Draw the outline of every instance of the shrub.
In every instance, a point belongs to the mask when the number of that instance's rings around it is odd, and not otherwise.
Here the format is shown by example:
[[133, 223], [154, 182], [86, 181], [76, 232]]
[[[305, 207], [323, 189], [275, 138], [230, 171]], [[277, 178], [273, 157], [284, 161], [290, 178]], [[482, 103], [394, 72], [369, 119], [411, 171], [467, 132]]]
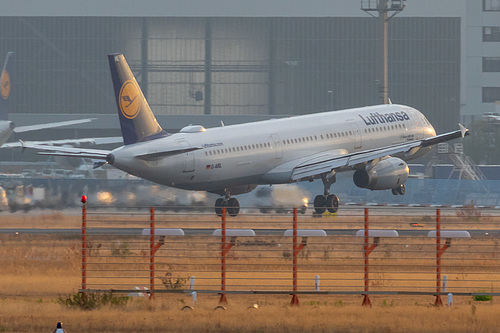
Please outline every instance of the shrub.
[[92, 310], [101, 308], [102, 306], [109, 305], [119, 307], [125, 306], [130, 298], [126, 296], [114, 296], [112, 292], [104, 293], [83, 293], [79, 292], [73, 295], [69, 295], [66, 297], [60, 296], [57, 302], [69, 308], [75, 308], [83, 310]]
[[183, 288], [189, 279], [190, 278], [173, 277], [171, 272], [167, 272], [166, 271], [165, 276], [161, 277], [160, 278], [163, 284], [167, 290], [178, 290]]
[[112, 244], [111, 247], [111, 253], [113, 256], [117, 256], [124, 257], [133, 254], [130, 249], [128, 243], [123, 243], [119, 242], [118, 245]]
[[[490, 295], [474, 295], [472, 296], [474, 301], [490, 301], [492, 300], [492, 296]], [[483, 291], [478, 291], [481, 293], [485, 293], [484, 289]]]

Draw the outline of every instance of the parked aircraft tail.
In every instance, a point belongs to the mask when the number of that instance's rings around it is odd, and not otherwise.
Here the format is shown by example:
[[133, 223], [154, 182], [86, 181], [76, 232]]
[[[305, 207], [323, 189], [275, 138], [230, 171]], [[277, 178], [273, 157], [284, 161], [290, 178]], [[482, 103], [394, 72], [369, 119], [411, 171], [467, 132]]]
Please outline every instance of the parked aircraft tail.
[[114, 87], [115, 95], [124, 144], [127, 145], [135, 143], [154, 139], [168, 135], [161, 127], [158, 123], [131, 70], [125, 59], [124, 54], [109, 54], [108, 58]]
[[9, 97], [11, 93], [11, 80], [13, 76], [13, 70], [12, 61], [8, 60], [13, 56], [14, 52], [8, 52], [5, 61], [1, 74], [0, 79], [0, 120], [7, 120], [10, 109], [9, 104]]

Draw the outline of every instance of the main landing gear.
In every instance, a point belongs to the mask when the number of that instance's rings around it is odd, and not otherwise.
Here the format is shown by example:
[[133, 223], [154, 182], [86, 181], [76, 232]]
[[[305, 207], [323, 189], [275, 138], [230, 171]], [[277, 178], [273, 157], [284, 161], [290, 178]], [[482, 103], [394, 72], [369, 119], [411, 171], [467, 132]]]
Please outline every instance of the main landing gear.
[[331, 213], [336, 213], [338, 210], [340, 201], [338, 197], [334, 194], [330, 194], [330, 188], [332, 184], [336, 181], [335, 173], [330, 173], [328, 174], [323, 174], [321, 177], [324, 187], [324, 195], [317, 195], [314, 200], [314, 205], [315, 213], [319, 215], [323, 214], [327, 210]]
[[239, 201], [235, 198], [230, 197], [230, 195], [228, 191], [227, 190], [225, 196], [226, 197], [217, 199], [215, 203], [215, 212], [218, 216], [222, 216], [222, 212], [223, 208], [226, 208], [226, 211], [229, 216], [234, 217], [238, 215], [240, 210], [240, 206]]
[[392, 194], [395, 195], [404, 195], [406, 190], [404, 183], [403, 185], [402, 183], [399, 187], [395, 188], [392, 189]]

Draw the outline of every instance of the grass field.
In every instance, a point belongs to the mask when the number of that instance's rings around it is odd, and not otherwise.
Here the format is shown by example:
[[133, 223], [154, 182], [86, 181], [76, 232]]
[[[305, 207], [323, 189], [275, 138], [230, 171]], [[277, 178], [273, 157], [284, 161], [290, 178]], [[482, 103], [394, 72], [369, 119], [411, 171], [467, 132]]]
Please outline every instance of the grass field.
[[[227, 311], [213, 309], [218, 303], [218, 295], [210, 294], [199, 295], [195, 310], [181, 311], [184, 305], [192, 305], [191, 297], [183, 294], [156, 294], [154, 301], [137, 297], [130, 300], [123, 306], [104, 306], [100, 309], [87, 311], [63, 306], [57, 300], [75, 294], [81, 286], [80, 236], [46, 235], [31, 235], [19, 233], [0, 235], [0, 332], [51, 332], [58, 321], [62, 321], [68, 333], [79, 332], [305, 332], [497, 332], [500, 324], [500, 306], [494, 296], [491, 301], [479, 302], [469, 296], [455, 297], [453, 307], [433, 307], [434, 296], [401, 296], [387, 295], [371, 296], [373, 308], [361, 307], [362, 296], [335, 295], [327, 296], [300, 295], [300, 307], [290, 307], [291, 296], [287, 295], [228, 295]], [[0, 218], [0, 227], [55, 228], [79, 228], [80, 216], [66, 216], [56, 212], [37, 216], [10, 215]], [[497, 271], [496, 261], [488, 261], [478, 253], [478, 258], [484, 260], [481, 265], [490, 265], [489, 271]], [[336, 270], [349, 272], [348, 268], [341, 267], [342, 261], [332, 254], [329, 259], [337, 262]], [[485, 242], [495, 248], [497, 239], [480, 239], [483, 247]], [[388, 279], [389, 273], [374, 272], [374, 278]], [[385, 250], [381, 258], [400, 255]], [[310, 261], [316, 260], [319, 266], [325, 261], [315, 258], [313, 250]], [[257, 263], [251, 258], [240, 258], [251, 265]], [[353, 246], [349, 251], [359, 251], [359, 246]], [[290, 275], [287, 267], [282, 274]], [[431, 267], [428, 274], [434, 274]], [[415, 278], [416, 273], [407, 276]], [[254, 303], [258, 305], [258, 309], [253, 308]], [[467, 273], [475, 273], [472, 268]]]

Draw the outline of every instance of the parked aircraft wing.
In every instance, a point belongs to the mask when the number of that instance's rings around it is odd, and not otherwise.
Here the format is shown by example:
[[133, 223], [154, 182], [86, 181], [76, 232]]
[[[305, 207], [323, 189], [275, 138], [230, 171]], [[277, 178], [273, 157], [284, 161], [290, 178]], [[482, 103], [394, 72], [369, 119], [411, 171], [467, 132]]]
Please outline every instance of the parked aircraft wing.
[[[37, 145], [54, 146], [86, 144], [100, 145], [105, 144], [123, 144], [123, 139], [120, 135], [120, 137], [103, 137], [75, 139], [50, 140], [44, 141], [24, 141], [24, 147], [29, 148], [28, 145]], [[23, 144], [20, 142], [10, 142], [2, 145], [1, 148], [8, 148], [23, 147]]]
[[295, 181], [329, 172], [336, 169], [349, 168], [353, 167], [358, 164], [367, 163], [371, 161], [377, 163], [379, 159], [385, 156], [397, 154], [405, 154], [409, 157], [416, 152], [419, 148], [426, 147], [439, 143], [462, 137], [469, 134], [468, 130], [459, 123], [460, 130], [455, 131], [431, 137], [426, 139], [407, 142], [390, 146], [363, 151], [347, 154], [338, 154], [338, 156], [332, 157], [325, 154], [325, 158], [318, 158], [318, 156], [313, 156], [306, 160], [301, 159], [293, 169], [291, 179]]
[[86, 118], [88, 119], [83, 119], [66, 121], [50, 123], [23, 126], [15, 127], [14, 130], [15, 133], [19, 133], [38, 130], [45, 129], [54, 128], [73, 125], [78, 124], [90, 122], [98, 118]]

